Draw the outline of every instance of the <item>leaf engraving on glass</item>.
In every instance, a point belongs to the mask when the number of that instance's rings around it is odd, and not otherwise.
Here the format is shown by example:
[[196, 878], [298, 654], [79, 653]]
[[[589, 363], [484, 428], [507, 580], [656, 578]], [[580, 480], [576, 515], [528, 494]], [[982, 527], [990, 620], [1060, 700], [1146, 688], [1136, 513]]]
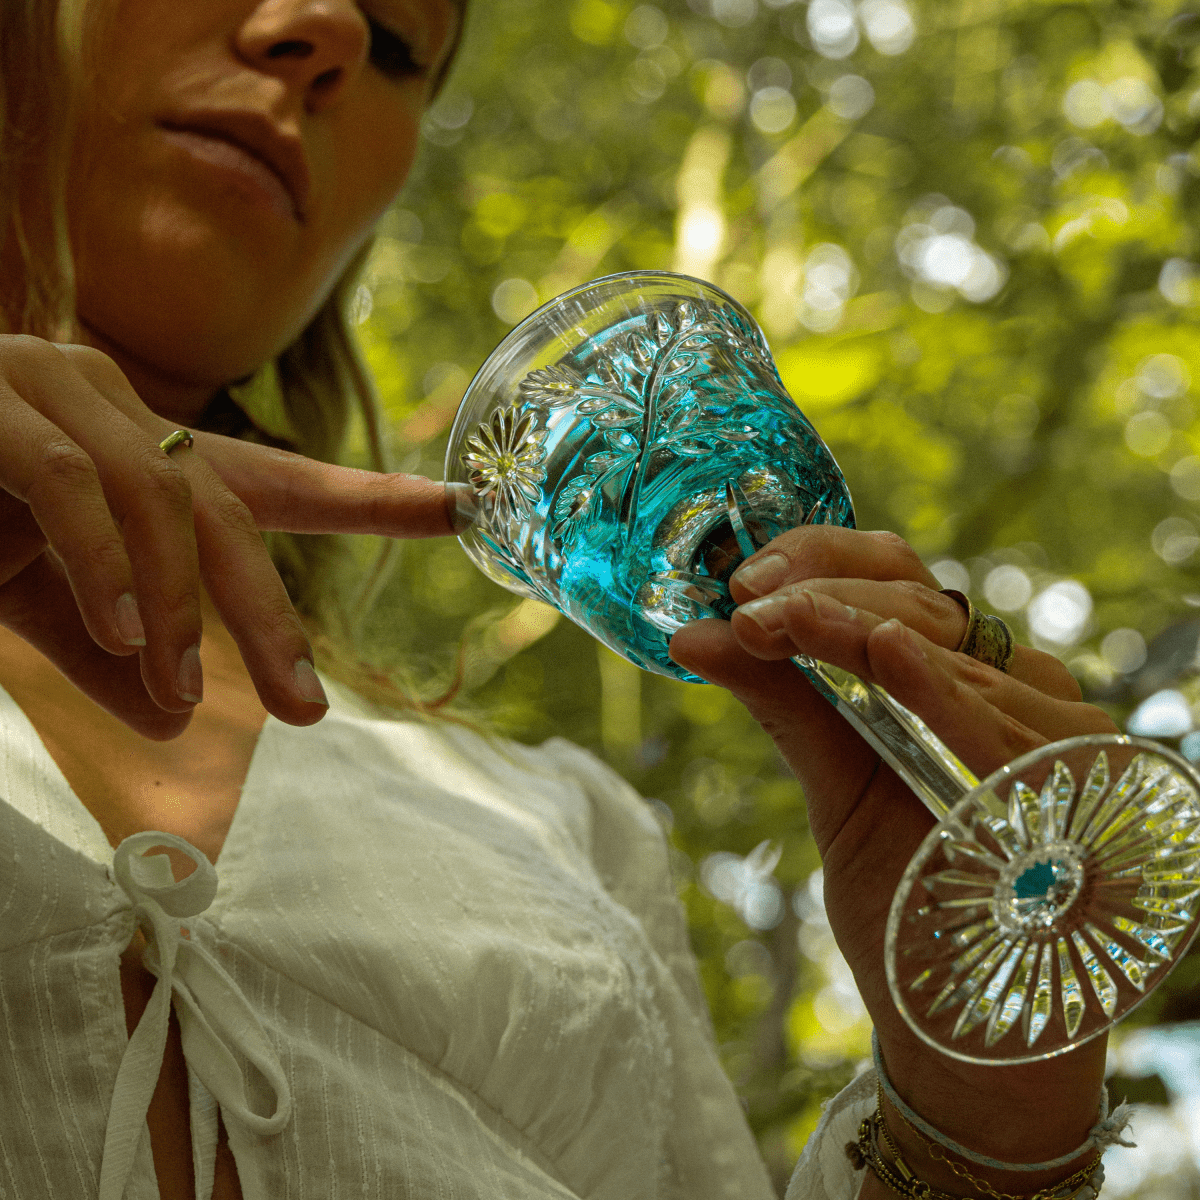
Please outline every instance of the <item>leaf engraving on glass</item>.
[[[562, 537], [598, 503], [616, 503], [623, 519], [634, 515], [650, 461], [663, 453], [689, 458], [708, 457], [723, 443], [752, 442], [760, 431], [719, 411], [703, 409], [693, 394], [694, 386], [720, 368], [708, 361], [715, 347], [751, 361], [772, 392], [786, 398], [768, 351], [753, 325], [728, 314], [720, 307], [685, 301], [669, 309], [649, 312], [639, 330], [630, 330], [613, 342], [604, 361], [585, 376], [566, 363], [532, 370], [519, 385], [521, 404], [551, 415], [570, 406], [597, 431], [625, 431], [633, 445], [590, 455], [562, 490], [570, 489], [570, 499], [556, 498], [554, 536]], [[587, 502], [574, 502], [584, 492], [589, 493]]]

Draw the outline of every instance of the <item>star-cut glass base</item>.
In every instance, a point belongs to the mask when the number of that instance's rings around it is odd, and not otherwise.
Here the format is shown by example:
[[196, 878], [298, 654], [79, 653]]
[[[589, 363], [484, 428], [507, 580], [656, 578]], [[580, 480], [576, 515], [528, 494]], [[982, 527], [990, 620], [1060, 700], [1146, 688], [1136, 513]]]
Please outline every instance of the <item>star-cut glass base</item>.
[[1020, 758], [970, 792], [932, 832], [906, 871], [892, 908], [888, 931], [888, 967], [893, 999], [921, 1038], [959, 1059], [978, 1062], [1033, 1061], [1065, 1052], [1100, 1033], [1142, 1001], [1192, 941], [1200, 914], [1200, 800], [1191, 764], [1152, 743], [1114, 736], [1071, 739]]

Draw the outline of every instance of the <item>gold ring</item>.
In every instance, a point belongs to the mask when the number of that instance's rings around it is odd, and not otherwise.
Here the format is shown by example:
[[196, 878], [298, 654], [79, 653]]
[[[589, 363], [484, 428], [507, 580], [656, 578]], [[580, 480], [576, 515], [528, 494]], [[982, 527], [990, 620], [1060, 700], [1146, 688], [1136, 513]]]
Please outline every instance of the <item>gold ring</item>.
[[950, 597], [963, 608], [967, 615], [967, 629], [957, 651], [1004, 672], [1009, 671], [1015, 652], [1015, 641], [1009, 626], [998, 617], [979, 612], [963, 592], [952, 589], [942, 589], [942, 594]]
[[169, 455], [171, 451], [181, 446], [187, 448], [192, 447], [194, 440], [193, 434], [189, 430], [180, 429], [173, 432], [159, 444], [160, 450]]

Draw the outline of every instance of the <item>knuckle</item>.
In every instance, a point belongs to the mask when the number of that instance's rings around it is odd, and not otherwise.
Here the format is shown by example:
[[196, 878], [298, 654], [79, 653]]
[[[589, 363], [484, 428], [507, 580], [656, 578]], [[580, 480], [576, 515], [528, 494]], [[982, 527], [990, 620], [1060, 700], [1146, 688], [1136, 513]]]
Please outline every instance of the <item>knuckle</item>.
[[247, 505], [237, 495], [223, 488], [218, 490], [206, 504], [212, 518], [228, 532], [248, 538], [259, 540], [260, 536], [256, 523]]
[[6, 361], [26, 361], [44, 364], [57, 361], [59, 352], [56, 346], [44, 339], [30, 334], [19, 333], [5, 336], [3, 340], [3, 354]]
[[78, 446], [64, 437], [51, 437], [41, 446], [31, 480], [29, 491], [31, 503], [36, 503], [36, 495], [44, 489], [51, 492], [77, 492], [98, 485], [98, 471], [90, 456]]
[[903, 537], [890, 530], [869, 531], [869, 536], [877, 541], [888, 553], [889, 557], [896, 558], [908, 568], [915, 568], [923, 577], [924, 571], [920, 558]]
[[192, 505], [192, 488], [184, 474], [168, 458], [155, 456], [144, 467], [143, 485], [151, 503], [177, 513], [190, 512]]
[[78, 344], [69, 343], [56, 345], [57, 351], [69, 361], [79, 374], [96, 386], [125, 386], [127, 382], [126, 377], [119, 367], [110, 357], [94, 347]]

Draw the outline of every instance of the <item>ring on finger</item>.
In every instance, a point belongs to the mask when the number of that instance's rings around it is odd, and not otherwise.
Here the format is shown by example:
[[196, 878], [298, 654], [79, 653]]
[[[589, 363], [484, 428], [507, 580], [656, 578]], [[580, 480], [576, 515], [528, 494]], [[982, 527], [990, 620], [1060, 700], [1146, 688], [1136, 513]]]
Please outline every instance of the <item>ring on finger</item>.
[[942, 594], [950, 597], [963, 608], [967, 616], [967, 627], [962, 640], [956, 650], [1003, 672], [1009, 671], [1015, 652], [1015, 640], [1010, 628], [998, 617], [980, 612], [965, 594], [955, 589], [942, 589]]
[[159, 448], [169, 456], [173, 450], [180, 447], [189, 448], [193, 445], [194, 439], [193, 435], [190, 431], [183, 429], [177, 429], [159, 443]]

